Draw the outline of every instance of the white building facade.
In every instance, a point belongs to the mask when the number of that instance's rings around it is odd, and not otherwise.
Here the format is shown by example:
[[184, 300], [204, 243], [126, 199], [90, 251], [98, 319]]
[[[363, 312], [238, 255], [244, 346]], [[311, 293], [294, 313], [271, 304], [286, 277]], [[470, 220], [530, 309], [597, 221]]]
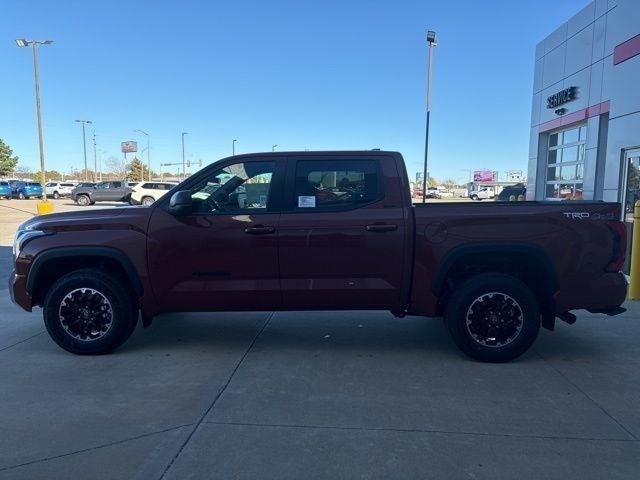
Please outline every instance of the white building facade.
[[619, 201], [629, 204], [637, 200], [640, 162], [640, 0], [595, 0], [539, 43], [536, 48], [527, 190], [527, 200], [573, 199]]

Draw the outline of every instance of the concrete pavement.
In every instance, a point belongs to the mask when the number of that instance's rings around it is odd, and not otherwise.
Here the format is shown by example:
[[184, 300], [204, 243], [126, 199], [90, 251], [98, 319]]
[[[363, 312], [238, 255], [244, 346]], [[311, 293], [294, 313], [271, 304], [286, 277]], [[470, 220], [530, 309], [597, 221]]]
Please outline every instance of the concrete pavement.
[[148, 330], [138, 329], [130, 341], [111, 356], [77, 357], [58, 348], [45, 334], [40, 309], [27, 314], [10, 303], [5, 280], [11, 247], [3, 245], [0, 250], [0, 479], [193, 479], [216, 478], [261, 479], [337, 478], [530, 479], [637, 479], [640, 471], [640, 306], [629, 302], [627, 314], [611, 318], [582, 312], [573, 327], [559, 322], [555, 332], [542, 331], [532, 350], [517, 361], [502, 365], [479, 364], [464, 357], [451, 342], [440, 319], [396, 318], [384, 312], [319, 312], [187, 314], [160, 316]]

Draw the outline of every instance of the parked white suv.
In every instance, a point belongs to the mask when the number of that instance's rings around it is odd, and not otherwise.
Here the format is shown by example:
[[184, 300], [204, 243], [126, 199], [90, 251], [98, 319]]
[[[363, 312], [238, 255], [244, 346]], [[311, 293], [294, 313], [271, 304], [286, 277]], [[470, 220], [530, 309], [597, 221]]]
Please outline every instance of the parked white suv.
[[153, 182], [141, 182], [135, 185], [131, 194], [130, 203], [133, 205], [137, 205], [141, 204], [145, 206], [150, 206], [154, 202], [160, 198], [175, 186], [177, 185], [177, 183], [165, 182]]
[[62, 197], [71, 195], [72, 190], [76, 187], [76, 183], [64, 182], [47, 182], [44, 188], [44, 192], [47, 197], [52, 197], [56, 199]]
[[478, 190], [474, 190], [469, 193], [469, 197], [473, 200], [477, 200], [490, 199], [494, 198], [495, 195], [493, 189], [488, 187], [483, 187]]

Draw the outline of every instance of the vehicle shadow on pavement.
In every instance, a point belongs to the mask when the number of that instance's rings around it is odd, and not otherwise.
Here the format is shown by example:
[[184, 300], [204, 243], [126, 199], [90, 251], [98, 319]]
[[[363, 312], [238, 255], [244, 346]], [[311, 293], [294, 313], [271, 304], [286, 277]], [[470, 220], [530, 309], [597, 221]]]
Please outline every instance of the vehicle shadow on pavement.
[[[386, 312], [359, 311], [354, 312], [276, 312], [258, 338], [252, 350], [257, 351], [265, 348], [283, 350], [287, 349], [316, 351], [320, 349], [325, 350], [355, 351], [363, 355], [385, 352], [408, 351], [429, 351], [433, 354], [462, 357], [450, 338], [441, 318], [408, 317], [399, 320]], [[231, 313], [197, 313], [161, 315], [155, 319], [150, 327], [145, 329], [139, 327], [133, 337], [115, 353], [133, 352], [140, 350], [162, 350], [168, 352], [194, 348], [211, 349], [234, 348], [246, 341], [247, 337], [258, 333], [271, 314], [266, 312], [260, 313], [235, 312]]]

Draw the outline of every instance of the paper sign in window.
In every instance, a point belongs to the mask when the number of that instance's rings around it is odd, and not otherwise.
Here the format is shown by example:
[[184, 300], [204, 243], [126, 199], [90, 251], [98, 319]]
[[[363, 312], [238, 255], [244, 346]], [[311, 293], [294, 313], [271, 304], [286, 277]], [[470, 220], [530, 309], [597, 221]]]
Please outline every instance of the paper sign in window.
[[298, 207], [301, 208], [315, 208], [316, 206], [316, 200], [315, 196], [298, 196]]

